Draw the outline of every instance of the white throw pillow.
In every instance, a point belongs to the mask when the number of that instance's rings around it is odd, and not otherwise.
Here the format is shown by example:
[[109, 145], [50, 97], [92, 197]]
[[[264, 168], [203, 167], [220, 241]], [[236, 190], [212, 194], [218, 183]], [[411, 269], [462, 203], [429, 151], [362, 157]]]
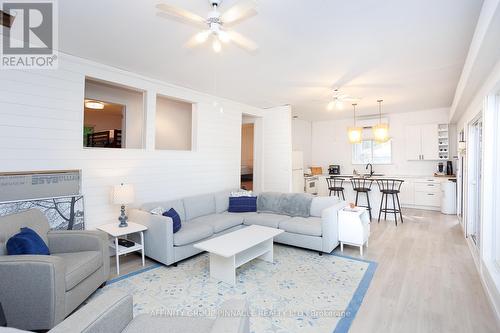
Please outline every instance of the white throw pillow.
[[153, 215], [162, 215], [165, 211], [166, 210], [162, 208], [164, 207], [160, 207], [160, 206], [155, 208], [151, 210], [150, 209], [150, 213]]
[[253, 196], [252, 193], [252, 191], [240, 190], [242, 191], [238, 191], [232, 192], [230, 193], [230, 197], [249, 197]]

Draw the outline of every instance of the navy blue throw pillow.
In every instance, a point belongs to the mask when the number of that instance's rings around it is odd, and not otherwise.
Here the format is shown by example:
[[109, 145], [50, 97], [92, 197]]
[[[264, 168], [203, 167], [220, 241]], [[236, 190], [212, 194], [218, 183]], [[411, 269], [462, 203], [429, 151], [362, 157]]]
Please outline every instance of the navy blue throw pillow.
[[169, 210], [164, 212], [162, 215], [171, 218], [173, 222], [173, 233], [174, 233], [178, 232], [181, 228], [181, 221], [180, 217], [174, 208], [172, 208]]
[[11, 237], [7, 242], [6, 246], [8, 255], [49, 255], [50, 253], [48, 247], [42, 238], [32, 229], [27, 227], [23, 227], [19, 233]]
[[250, 212], [256, 212], [257, 210], [257, 197], [253, 196], [243, 196], [239, 197], [230, 197], [229, 200], [229, 206], [228, 211], [231, 212], [235, 213]]

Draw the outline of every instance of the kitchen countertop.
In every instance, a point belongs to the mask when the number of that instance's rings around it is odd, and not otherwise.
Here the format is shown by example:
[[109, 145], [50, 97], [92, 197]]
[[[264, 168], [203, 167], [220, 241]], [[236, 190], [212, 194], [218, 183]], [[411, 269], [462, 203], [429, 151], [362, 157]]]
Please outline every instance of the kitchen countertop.
[[[439, 180], [446, 181], [449, 179], [456, 179], [456, 176], [452, 175], [453, 176], [446, 176], [424, 175], [387, 175], [383, 174], [385, 175], [367, 177], [367, 179], [374, 179], [372, 180], [381, 179], [400, 179], [398, 178], [405, 179], [409, 178], [416, 179], [435, 179], [439, 181]], [[317, 177], [328, 177], [332, 176], [341, 177], [351, 178], [355, 176], [351, 174], [332, 175], [328, 174], [321, 174], [319, 175], [314, 175]], [[358, 177], [363, 177], [363, 175], [355, 175]]]

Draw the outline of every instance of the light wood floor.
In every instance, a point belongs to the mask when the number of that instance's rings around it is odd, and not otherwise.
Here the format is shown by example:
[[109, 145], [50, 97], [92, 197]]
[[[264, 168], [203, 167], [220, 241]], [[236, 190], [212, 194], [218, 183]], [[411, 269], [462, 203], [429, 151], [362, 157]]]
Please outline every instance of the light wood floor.
[[[363, 258], [377, 262], [378, 267], [369, 289], [350, 329], [350, 333], [385, 332], [383, 333], [432, 332], [442, 333], [449, 332], [500, 332], [482, 286], [471, 255], [456, 217], [443, 215], [436, 212], [406, 209], [404, 213], [405, 223], [396, 227], [391, 221], [372, 222], [369, 248], [365, 252]], [[140, 256], [134, 254], [119, 258], [122, 275], [140, 269]], [[359, 258], [359, 249], [345, 245], [344, 254]], [[113, 277], [117, 277], [113, 257], [111, 271]], [[146, 260], [146, 266], [154, 264], [154, 261]]]

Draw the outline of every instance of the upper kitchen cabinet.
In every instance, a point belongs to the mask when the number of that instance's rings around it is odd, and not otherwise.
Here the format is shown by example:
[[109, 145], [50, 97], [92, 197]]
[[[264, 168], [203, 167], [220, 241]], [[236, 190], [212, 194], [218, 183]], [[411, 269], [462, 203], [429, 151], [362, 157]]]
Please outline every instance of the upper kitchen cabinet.
[[406, 141], [406, 154], [407, 160], [439, 160], [439, 124], [410, 125], [405, 127]]

